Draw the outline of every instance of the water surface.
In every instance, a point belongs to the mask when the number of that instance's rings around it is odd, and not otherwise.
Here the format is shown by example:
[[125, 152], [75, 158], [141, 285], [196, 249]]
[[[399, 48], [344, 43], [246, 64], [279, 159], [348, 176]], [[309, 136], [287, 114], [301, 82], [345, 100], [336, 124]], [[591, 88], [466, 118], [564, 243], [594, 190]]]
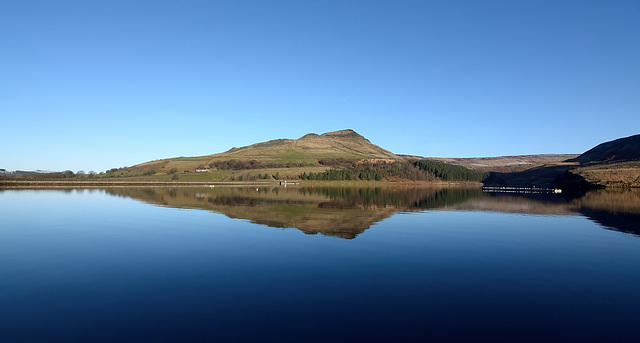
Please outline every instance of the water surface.
[[485, 195], [478, 189], [393, 188], [122, 188], [91, 190], [0, 190], [0, 333], [3, 341], [275, 341], [411, 341], [496, 340], [500, 341], [597, 340], [636, 341], [640, 332], [635, 322], [640, 314], [640, 236], [640, 193], [600, 191], [570, 196], [544, 195]]

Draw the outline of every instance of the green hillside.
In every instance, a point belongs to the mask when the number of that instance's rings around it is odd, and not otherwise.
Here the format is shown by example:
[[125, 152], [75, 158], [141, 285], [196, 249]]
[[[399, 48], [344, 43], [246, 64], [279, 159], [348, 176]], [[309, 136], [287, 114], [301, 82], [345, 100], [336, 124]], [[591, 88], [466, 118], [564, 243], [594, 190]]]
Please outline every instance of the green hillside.
[[178, 172], [193, 171], [205, 169], [215, 170], [281, 168], [309, 167], [318, 165], [318, 160], [325, 159], [372, 159], [401, 160], [401, 158], [387, 150], [381, 148], [352, 130], [343, 130], [321, 134], [308, 134], [298, 139], [279, 139], [239, 148], [234, 148], [222, 153], [196, 157], [181, 157], [164, 159], [143, 163], [129, 168], [139, 173], [144, 170], [169, 173], [173, 170]]

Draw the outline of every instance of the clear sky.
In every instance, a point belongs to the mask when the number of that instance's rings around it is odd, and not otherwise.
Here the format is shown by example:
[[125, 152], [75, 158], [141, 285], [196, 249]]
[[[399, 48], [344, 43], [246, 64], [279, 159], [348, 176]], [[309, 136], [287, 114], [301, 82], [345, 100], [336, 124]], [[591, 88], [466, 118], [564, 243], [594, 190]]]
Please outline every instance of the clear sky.
[[0, 5], [0, 167], [9, 170], [105, 170], [168, 157], [205, 155], [276, 138], [298, 138], [308, 133], [320, 133], [351, 128], [378, 145], [395, 153], [437, 157], [470, 157], [554, 153], [580, 153], [602, 142], [640, 133], [640, 1], [511, 1], [370, 1], [112, 1], [2, 1]]

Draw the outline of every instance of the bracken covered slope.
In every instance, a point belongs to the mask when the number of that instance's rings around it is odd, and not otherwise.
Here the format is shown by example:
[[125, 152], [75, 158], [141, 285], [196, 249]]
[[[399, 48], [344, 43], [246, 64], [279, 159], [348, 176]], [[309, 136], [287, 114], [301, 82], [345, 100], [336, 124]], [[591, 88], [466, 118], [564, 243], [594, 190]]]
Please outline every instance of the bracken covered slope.
[[640, 187], [640, 135], [629, 136], [600, 144], [580, 155], [562, 162], [551, 165], [546, 165], [518, 172], [506, 173], [493, 173], [484, 183], [488, 185], [502, 185], [526, 187], [560, 187], [565, 188], [588, 187]]
[[618, 139], [600, 144], [577, 157], [573, 159], [567, 160], [570, 162], [578, 162], [582, 164], [592, 163], [615, 162], [639, 160], [640, 158], [640, 134]]
[[600, 144], [584, 153], [576, 158], [567, 161], [579, 162], [580, 166], [570, 170], [571, 173], [583, 179], [589, 184], [597, 186], [612, 187], [640, 187], [640, 134], [618, 139]]

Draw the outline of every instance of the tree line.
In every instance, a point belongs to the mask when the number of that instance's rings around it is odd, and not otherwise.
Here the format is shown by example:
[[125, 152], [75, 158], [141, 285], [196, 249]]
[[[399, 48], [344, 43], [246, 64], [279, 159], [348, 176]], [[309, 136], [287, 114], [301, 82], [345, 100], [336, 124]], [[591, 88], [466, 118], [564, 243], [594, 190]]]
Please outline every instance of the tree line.
[[423, 159], [412, 163], [419, 169], [432, 173], [436, 178], [448, 181], [482, 181], [488, 177], [489, 173], [481, 173], [459, 165], [454, 165], [436, 161]]
[[455, 165], [429, 160], [401, 161], [388, 162], [384, 161], [380, 162], [370, 162], [358, 163], [348, 160], [335, 160], [323, 162], [327, 164], [334, 163], [347, 167], [339, 169], [333, 168], [323, 172], [313, 173], [302, 173], [299, 177], [304, 180], [334, 180], [338, 181], [347, 180], [373, 180], [378, 181], [400, 179], [405, 180], [426, 181], [438, 179], [449, 181], [482, 181], [489, 175], [486, 173], [480, 173], [459, 165]]

